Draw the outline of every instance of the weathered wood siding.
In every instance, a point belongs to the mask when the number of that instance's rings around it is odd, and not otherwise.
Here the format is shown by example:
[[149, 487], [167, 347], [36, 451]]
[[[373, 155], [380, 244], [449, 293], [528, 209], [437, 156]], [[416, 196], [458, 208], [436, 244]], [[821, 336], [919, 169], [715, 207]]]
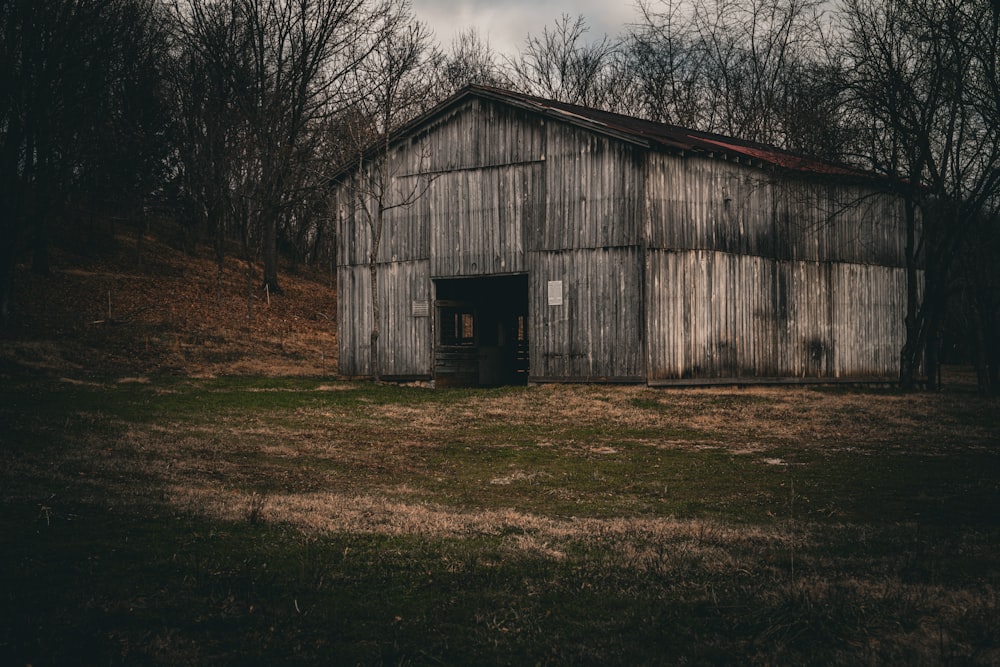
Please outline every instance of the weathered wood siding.
[[[383, 221], [383, 233], [379, 250], [379, 261], [388, 263], [426, 259], [430, 258], [430, 240], [429, 227], [425, 219], [419, 215], [419, 202], [411, 206], [395, 208], [385, 211]], [[338, 243], [337, 254], [339, 266], [368, 265], [371, 249], [372, 235], [368, 219], [360, 207], [356, 196], [345, 185], [338, 189], [335, 210], [338, 222]], [[369, 210], [374, 210], [375, 204], [371, 197], [366, 197], [366, 204]], [[395, 197], [389, 197], [387, 203], [398, 201]], [[397, 188], [395, 195], [400, 196]]]
[[[537, 381], [644, 381], [645, 361], [642, 285], [643, 156], [636, 146], [564, 124], [546, 123], [545, 199], [544, 225], [529, 227], [530, 317], [530, 377]], [[549, 305], [549, 281], [561, 281], [563, 305]]]
[[647, 259], [646, 278], [650, 382], [699, 378], [732, 379], [819, 378], [894, 379], [903, 332], [905, 273], [903, 269], [862, 264], [785, 261], [713, 251], [678, 251], [650, 250]]
[[545, 200], [545, 224], [531, 228], [530, 250], [556, 250], [637, 246], [642, 242], [644, 183], [643, 152], [633, 145], [567, 125], [555, 122], [546, 124]]
[[[379, 350], [382, 376], [430, 377], [431, 318], [429, 264], [430, 244], [428, 226], [413, 215], [412, 206], [386, 210], [378, 267], [381, 318]], [[370, 376], [370, 338], [372, 318], [369, 258], [372, 237], [368, 220], [358, 206], [357, 196], [349, 183], [344, 183], [335, 192], [334, 210], [338, 224], [338, 339], [339, 373], [350, 376]], [[428, 303], [428, 316], [413, 316], [414, 300]], [[375, 204], [369, 196], [367, 204], [372, 211]], [[395, 196], [403, 196], [397, 187]], [[387, 202], [397, 201], [390, 197]]]
[[[431, 376], [433, 311], [430, 292], [429, 261], [411, 261], [405, 262], [384, 263], [380, 266], [378, 282], [381, 305], [381, 321], [379, 345], [381, 372], [386, 377], [418, 378]], [[370, 274], [367, 266], [340, 266], [338, 270], [338, 340], [340, 373], [349, 376], [371, 376], [370, 355], [370, 336], [372, 320]]]
[[831, 178], [806, 178], [705, 157], [650, 154], [649, 162], [647, 235], [649, 248], [711, 250], [788, 260], [837, 261], [905, 267], [902, 203], [899, 198], [867, 186], [838, 182]]
[[434, 181], [419, 206], [418, 214], [429, 223], [431, 236], [432, 276], [439, 277], [492, 275], [524, 272], [526, 268], [525, 251], [525, 230], [543, 226], [545, 136], [543, 121], [520, 110], [474, 98], [434, 124], [420, 138], [422, 165], [414, 162], [409, 166], [415, 171], [426, 171]]
[[432, 233], [432, 274], [437, 277], [475, 276], [525, 272], [527, 268], [523, 230], [542, 226], [544, 191], [542, 162], [467, 169], [439, 174], [433, 182], [426, 196], [426, 214], [430, 217]]
[[414, 139], [421, 144], [422, 150], [410, 154], [408, 168], [409, 172], [428, 171], [435, 173], [473, 168], [491, 167], [537, 161], [545, 158], [545, 124], [541, 118], [523, 110], [482, 99], [471, 99], [436, 119]]
[[[645, 377], [641, 252], [636, 247], [532, 253], [529, 274], [529, 309], [531, 323], [529, 333], [530, 377], [537, 381], [561, 380], [580, 381], [643, 381]], [[549, 305], [549, 281], [561, 282], [561, 305]]]

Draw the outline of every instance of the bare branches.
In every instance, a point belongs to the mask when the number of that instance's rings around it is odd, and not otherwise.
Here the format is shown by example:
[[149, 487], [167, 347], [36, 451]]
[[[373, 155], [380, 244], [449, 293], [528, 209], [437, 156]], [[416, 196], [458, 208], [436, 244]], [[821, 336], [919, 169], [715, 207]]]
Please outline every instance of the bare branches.
[[[339, 104], [348, 81], [371, 51], [371, 32], [381, 10], [370, 11], [364, 0], [236, 0], [230, 3], [216, 3], [209, 0], [175, 0], [173, 11], [178, 57], [189, 64], [179, 82], [179, 99], [189, 98], [189, 143], [184, 153], [189, 173], [200, 182], [189, 184], [188, 193], [208, 217], [218, 217], [223, 201], [243, 238], [258, 243], [264, 259], [264, 282], [271, 294], [281, 292], [277, 279], [277, 248], [279, 233], [291, 225], [291, 215], [302, 215], [302, 192], [319, 185], [314, 177], [322, 171], [308, 168], [317, 157], [318, 127]], [[200, 89], [212, 93], [204, 105], [187, 91]]]
[[825, 126], [832, 109], [814, 104], [825, 97], [836, 99], [836, 90], [829, 87], [833, 81], [825, 73], [832, 65], [818, 57], [825, 53], [825, 35], [820, 4], [814, 0], [698, 0], [694, 3], [663, 0], [640, 3], [642, 21], [631, 29], [627, 37], [627, 58], [641, 114], [654, 119], [782, 146], [819, 147], [822, 154], [834, 153], [818, 131]]
[[400, 124], [427, 107], [433, 99], [434, 78], [427, 75], [427, 67], [439, 57], [431, 45], [431, 35], [426, 26], [414, 20], [407, 2], [390, 3], [383, 6], [378, 31], [371, 36], [372, 44], [367, 57], [359, 63], [353, 75], [352, 87], [356, 94], [354, 106], [344, 126], [356, 156], [357, 168], [351, 176], [347, 188], [352, 204], [367, 224], [369, 231], [368, 267], [372, 325], [370, 333], [370, 370], [374, 379], [379, 380], [381, 373], [379, 350], [382, 323], [379, 281], [381, 243], [390, 210], [411, 206], [424, 194], [430, 182], [427, 178], [397, 179], [398, 161], [390, 161], [392, 131]]
[[510, 86], [510, 77], [490, 45], [474, 28], [469, 28], [458, 35], [453, 41], [448, 52], [438, 54], [433, 66], [440, 81], [437, 87], [442, 95], [449, 95], [465, 86], [473, 84], [500, 87]]
[[875, 167], [897, 176], [911, 208], [922, 213], [920, 226], [911, 212], [907, 242], [910, 301], [907, 319], [907, 340], [901, 360], [903, 384], [911, 384], [922, 357], [929, 381], [933, 387], [938, 363], [939, 335], [957, 262], [969, 236], [987, 220], [996, 220], [1000, 205], [1000, 119], [996, 92], [1000, 87], [997, 72], [1000, 31], [993, 7], [984, 0], [902, 0], [890, 4], [868, 0], [844, 0], [843, 16], [846, 32], [843, 50], [853, 73], [851, 102], [868, 121], [869, 154]]
[[551, 28], [544, 27], [541, 37], [530, 35], [526, 38], [524, 51], [519, 56], [508, 61], [514, 86], [529, 94], [592, 107], [602, 107], [608, 103], [608, 74], [618, 46], [606, 36], [591, 43], [584, 41], [589, 29], [583, 16], [572, 17], [564, 13]]

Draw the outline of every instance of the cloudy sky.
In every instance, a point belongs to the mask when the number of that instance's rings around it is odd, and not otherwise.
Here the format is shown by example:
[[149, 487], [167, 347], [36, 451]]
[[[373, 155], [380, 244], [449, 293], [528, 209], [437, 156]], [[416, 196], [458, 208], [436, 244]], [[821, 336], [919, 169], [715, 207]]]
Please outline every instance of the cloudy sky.
[[564, 13], [574, 17], [584, 14], [590, 29], [587, 37], [597, 40], [606, 34], [613, 39], [626, 23], [633, 22], [636, 15], [634, 0], [412, 0], [415, 15], [430, 26], [442, 48], [449, 49], [453, 36], [473, 25], [495, 50], [510, 54], [519, 52], [528, 33], [540, 36], [543, 28], [549, 26]]

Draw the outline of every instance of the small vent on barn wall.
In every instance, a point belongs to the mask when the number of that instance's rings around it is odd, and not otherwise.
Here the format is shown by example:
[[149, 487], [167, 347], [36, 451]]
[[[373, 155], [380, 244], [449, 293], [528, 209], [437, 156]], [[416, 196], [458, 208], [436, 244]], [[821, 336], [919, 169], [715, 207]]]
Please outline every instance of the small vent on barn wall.
[[412, 317], [429, 317], [429, 300], [412, 300]]

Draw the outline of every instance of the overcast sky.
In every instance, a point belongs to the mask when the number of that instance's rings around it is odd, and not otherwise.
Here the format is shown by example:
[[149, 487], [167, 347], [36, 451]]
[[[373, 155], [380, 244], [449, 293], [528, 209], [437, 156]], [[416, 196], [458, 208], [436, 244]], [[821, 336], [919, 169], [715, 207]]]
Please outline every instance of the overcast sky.
[[529, 33], [540, 36], [544, 27], [550, 27], [563, 13], [574, 17], [583, 14], [589, 27], [588, 40], [598, 40], [606, 34], [611, 38], [617, 37], [626, 23], [635, 21], [636, 13], [634, 0], [411, 0], [417, 18], [427, 23], [434, 32], [440, 46], [447, 50], [451, 45], [453, 37], [467, 27], [474, 26], [496, 51], [511, 54], [519, 52], [523, 46], [525, 38]]

